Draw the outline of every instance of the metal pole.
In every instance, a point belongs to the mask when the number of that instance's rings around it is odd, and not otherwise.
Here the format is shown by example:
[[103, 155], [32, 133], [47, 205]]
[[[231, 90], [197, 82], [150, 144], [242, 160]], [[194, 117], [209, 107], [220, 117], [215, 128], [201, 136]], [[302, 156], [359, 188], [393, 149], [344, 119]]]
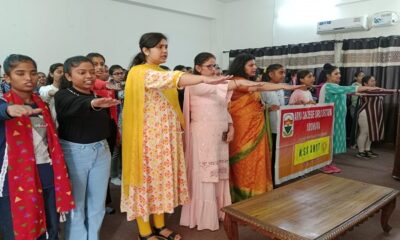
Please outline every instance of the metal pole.
[[396, 142], [395, 149], [395, 154], [394, 165], [392, 175], [394, 179], [399, 180], [400, 180], [400, 109], [399, 98], [399, 94], [397, 94], [398, 111], [397, 128]]

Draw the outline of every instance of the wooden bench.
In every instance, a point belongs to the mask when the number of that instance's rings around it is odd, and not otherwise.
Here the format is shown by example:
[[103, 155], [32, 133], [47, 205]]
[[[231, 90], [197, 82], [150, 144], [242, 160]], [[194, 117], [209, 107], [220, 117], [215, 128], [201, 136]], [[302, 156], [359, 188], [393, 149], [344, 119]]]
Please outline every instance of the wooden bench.
[[381, 224], [383, 231], [387, 232], [391, 231], [388, 221], [395, 208], [396, 200], [399, 191], [389, 188], [324, 174], [318, 174], [264, 194], [233, 204], [222, 209], [226, 214], [224, 222], [224, 227], [229, 239], [234, 240], [239, 239], [238, 230], [238, 224], [246, 225], [272, 239], [305, 240], [316, 239], [320, 240], [335, 239], [381, 210]]

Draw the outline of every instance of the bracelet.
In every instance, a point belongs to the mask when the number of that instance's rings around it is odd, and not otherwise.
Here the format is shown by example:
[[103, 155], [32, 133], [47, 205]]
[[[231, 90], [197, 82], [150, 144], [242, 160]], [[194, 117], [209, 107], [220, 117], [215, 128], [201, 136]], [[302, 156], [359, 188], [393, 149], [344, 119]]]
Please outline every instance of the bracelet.
[[91, 100], [90, 104], [92, 109], [95, 111], [101, 111], [102, 110], [101, 106], [100, 108], [94, 107], [92, 103], [94, 99], [92, 100]]

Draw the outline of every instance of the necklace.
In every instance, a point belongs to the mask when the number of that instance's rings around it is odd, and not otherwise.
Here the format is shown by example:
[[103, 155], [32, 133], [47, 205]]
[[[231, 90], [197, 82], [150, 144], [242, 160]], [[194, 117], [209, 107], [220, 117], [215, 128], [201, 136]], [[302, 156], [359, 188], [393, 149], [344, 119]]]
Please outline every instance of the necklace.
[[[79, 97], [80, 96], [82, 95], [74, 91], [70, 88], [67, 88], [68, 91], [74, 95]], [[94, 92], [93, 94], [96, 99], [97, 97], [95, 93]]]

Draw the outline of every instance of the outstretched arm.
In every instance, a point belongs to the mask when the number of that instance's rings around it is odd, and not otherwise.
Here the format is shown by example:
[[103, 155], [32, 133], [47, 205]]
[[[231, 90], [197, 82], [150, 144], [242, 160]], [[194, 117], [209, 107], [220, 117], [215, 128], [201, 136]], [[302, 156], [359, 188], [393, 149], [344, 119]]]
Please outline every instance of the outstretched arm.
[[229, 81], [228, 88], [230, 90], [239, 89], [243, 89], [251, 92], [258, 91], [266, 91], [287, 90], [294, 90], [302, 88], [306, 88], [305, 87], [304, 85], [296, 85], [278, 84], [266, 82], [256, 82], [243, 79], [239, 79], [241, 80], [233, 80]]
[[377, 92], [381, 90], [382, 90], [382, 88], [376, 87], [360, 86], [359, 88], [358, 86], [357, 92], [373, 91], [377, 91]]
[[42, 112], [42, 109], [38, 108], [34, 109], [30, 106], [26, 105], [8, 105], [7, 110], [6, 110], [8, 115], [12, 117], [16, 117], [27, 116], [38, 114]]
[[200, 84], [200, 83], [213, 84], [217, 84], [225, 82], [227, 80], [232, 78], [232, 76], [208, 76], [196, 75], [185, 73], [180, 78], [178, 84], [179, 87], [183, 87]]

